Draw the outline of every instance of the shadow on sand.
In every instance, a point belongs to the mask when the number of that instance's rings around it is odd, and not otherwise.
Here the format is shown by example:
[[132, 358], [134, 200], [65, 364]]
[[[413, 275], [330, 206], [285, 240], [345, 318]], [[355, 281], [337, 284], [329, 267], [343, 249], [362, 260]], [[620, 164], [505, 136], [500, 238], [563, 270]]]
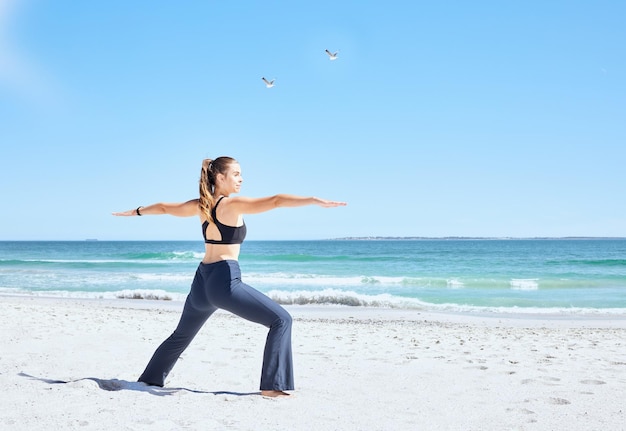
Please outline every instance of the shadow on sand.
[[252, 392], [246, 393], [226, 391], [203, 391], [184, 388], [170, 388], [146, 385], [144, 382], [132, 382], [124, 380], [114, 379], [103, 379], [92, 377], [88, 377], [72, 380], [60, 380], [43, 378], [34, 376], [21, 372], [19, 376], [49, 384], [65, 384], [88, 380], [95, 382], [100, 389], [108, 391], [116, 391], [127, 390], [145, 392], [159, 396], [168, 396], [180, 391], [185, 391], [194, 393], [218, 395], [246, 396], [261, 395], [261, 392]]

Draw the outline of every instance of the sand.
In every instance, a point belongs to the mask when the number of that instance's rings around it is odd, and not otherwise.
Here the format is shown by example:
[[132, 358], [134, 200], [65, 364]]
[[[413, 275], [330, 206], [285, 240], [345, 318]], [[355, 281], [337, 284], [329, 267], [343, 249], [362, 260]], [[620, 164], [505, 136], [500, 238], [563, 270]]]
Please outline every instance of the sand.
[[287, 307], [294, 318], [293, 337], [296, 389], [289, 398], [272, 399], [259, 396], [258, 384], [266, 329], [221, 311], [210, 319], [170, 373], [165, 388], [149, 387], [135, 381], [157, 346], [173, 331], [183, 305], [177, 302], [138, 300], [90, 300], [0, 296], [0, 388], [0, 429], [19, 430], [383, 430], [626, 430], [626, 316], [482, 316], [354, 307]]

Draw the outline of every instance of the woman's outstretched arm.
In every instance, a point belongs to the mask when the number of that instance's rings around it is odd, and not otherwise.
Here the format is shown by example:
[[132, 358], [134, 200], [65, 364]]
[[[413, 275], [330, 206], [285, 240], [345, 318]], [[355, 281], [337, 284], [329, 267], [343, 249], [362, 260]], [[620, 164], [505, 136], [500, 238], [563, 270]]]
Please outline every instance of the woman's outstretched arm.
[[316, 197], [307, 197], [285, 194], [278, 194], [273, 196], [258, 198], [243, 197], [239, 196], [230, 198], [228, 203], [237, 213], [244, 214], [252, 214], [265, 212], [280, 207], [297, 207], [311, 205], [316, 205], [327, 208], [348, 205], [344, 202], [327, 200]]
[[189, 217], [199, 215], [199, 208], [198, 199], [193, 199], [186, 202], [178, 203], [157, 203], [146, 206], [139, 206], [138, 208], [129, 210], [122, 212], [115, 212], [111, 215], [118, 216], [133, 216], [156, 215], [161, 215], [166, 214], [181, 217]]

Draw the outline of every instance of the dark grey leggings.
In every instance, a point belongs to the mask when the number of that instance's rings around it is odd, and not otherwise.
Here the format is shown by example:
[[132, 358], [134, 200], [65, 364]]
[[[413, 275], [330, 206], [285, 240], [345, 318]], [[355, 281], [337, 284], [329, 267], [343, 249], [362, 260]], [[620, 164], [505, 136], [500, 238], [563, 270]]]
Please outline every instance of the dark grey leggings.
[[260, 385], [260, 390], [293, 390], [294, 386], [291, 341], [291, 317], [285, 309], [265, 295], [242, 282], [238, 262], [232, 259], [209, 264], [200, 263], [184, 306], [183, 312], [178, 325], [174, 332], [158, 347], [139, 380], [151, 385], [163, 386], [165, 379], [182, 353], [187, 347], [208, 318], [219, 308], [226, 310], [246, 319], [270, 328], [265, 346]]

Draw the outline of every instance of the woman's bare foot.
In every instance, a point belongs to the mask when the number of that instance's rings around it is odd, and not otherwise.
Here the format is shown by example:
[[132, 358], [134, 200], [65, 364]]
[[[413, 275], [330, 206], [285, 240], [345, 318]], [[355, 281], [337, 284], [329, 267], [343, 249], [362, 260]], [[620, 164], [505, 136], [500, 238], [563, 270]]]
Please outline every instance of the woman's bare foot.
[[261, 395], [265, 397], [271, 397], [273, 398], [286, 396], [290, 396], [291, 395], [283, 391], [277, 390], [261, 390]]

